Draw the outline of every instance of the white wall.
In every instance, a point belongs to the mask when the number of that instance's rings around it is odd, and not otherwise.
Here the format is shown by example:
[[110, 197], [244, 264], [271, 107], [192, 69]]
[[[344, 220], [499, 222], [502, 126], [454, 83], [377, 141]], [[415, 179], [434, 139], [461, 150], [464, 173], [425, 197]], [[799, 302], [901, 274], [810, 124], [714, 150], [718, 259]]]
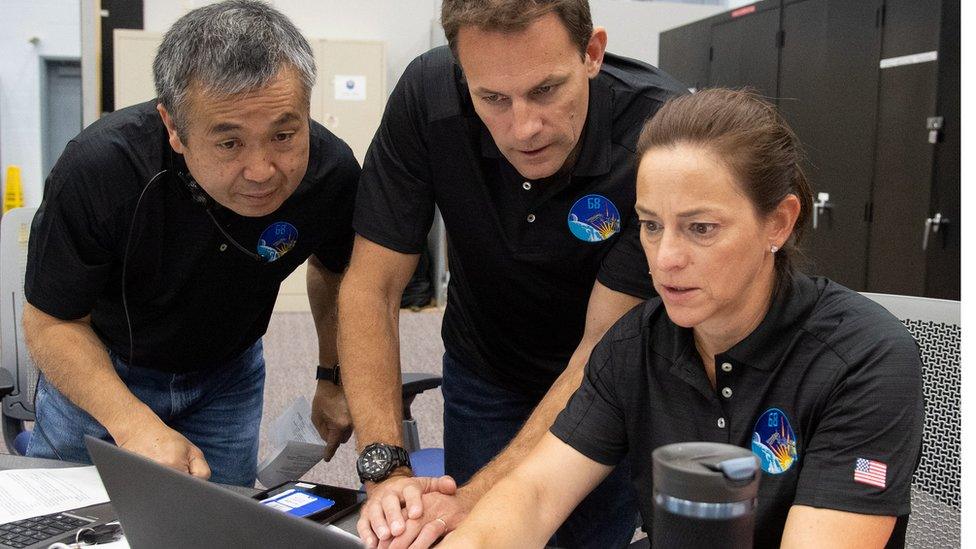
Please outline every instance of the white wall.
[[[21, 166], [26, 205], [39, 205], [43, 186], [42, 177], [41, 104], [40, 93], [42, 57], [80, 59], [79, 0], [0, 0], [0, 12], [4, 18], [3, 30], [0, 34], [0, 167], [5, 181], [7, 166], [13, 164]], [[36, 45], [30, 41], [36, 37]]]
[[[364, 0], [352, 3], [346, 0], [271, 0], [272, 4], [291, 18], [306, 36], [317, 38], [378, 40], [386, 43], [388, 92], [397, 81], [408, 63], [430, 47], [431, 24], [440, 16], [440, 0]], [[593, 24], [607, 27], [611, 52], [656, 64], [658, 59], [658, 33], [724, 11], [724, 7], [661, 1], [641, 2], [614, 0], [590, 0]], [[213, 0], [145, 0], [145, 30], [165, 31], [181, 14]]]
[[[0, 0], [0, 11], [5, 19], [4, 31], [0, 36], [0, 123], [0, 167], [15, 163], [22, 167], [27, 205], [39, 205], [42, 191], [40, 77], [41, 56], [80, 57], [79, 0]], [[430, 46], [432, 23], [439, 18], [440, 0], [363, 0], [352, 2], [345, 0], [271, 0], [272, 4], [293, 19], [306, 36], [317, 38], [378, 40], [386, 43], [388, 92], [397, 81], [408, 63]], [[727, 8], [668, 2], [635, 2], [616, 0], [590, 0], [594, 23], [608, 28], [610, 51], [656, 64], [658, 57], [658, 35], [661, 31], [712, 15]], [[165, 31], [180, 15], [213, 0], [144, 0], [145, 30]], [[36, 46], [27, 41], [34, 36], [40, 38]]]
[[[271, 0], [270, 3], [294, 21], [306, 37], [348, 40], [378, 40], [386, 43], [388, 93], [397, 81], [408, 63], [415, 57], [429, 48], [431, 23], [439, 16], [440, 0], [360, 0], [353, 2], [346, 0]], [[180, 16], [188, 10], [210, 3], [210, 0], [144, 0], [144, 30], [164, 31]]]
[[657, 1], [590, 0], [591, 12], [594, 25], [606, 27], [608, 35], [608, 51], [620, 55], [635, 58], [656, 66], [658, 62], [659, 38], [660, 32], [711, 16], [726, 11], [726, 7]]

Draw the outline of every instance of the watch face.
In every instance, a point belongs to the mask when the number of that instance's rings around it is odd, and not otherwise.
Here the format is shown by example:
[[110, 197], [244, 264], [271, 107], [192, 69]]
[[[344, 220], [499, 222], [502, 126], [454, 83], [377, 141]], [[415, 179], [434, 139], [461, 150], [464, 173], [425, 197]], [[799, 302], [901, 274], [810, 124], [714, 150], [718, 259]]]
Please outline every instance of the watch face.
[[393, 457], [391, 450], [384, 446], [380, 445], [371, 445], [365, 449], [358, 461], [357, 466], [362, 480], [372, 480], [385, 478], [388, 474], [392, 467]]

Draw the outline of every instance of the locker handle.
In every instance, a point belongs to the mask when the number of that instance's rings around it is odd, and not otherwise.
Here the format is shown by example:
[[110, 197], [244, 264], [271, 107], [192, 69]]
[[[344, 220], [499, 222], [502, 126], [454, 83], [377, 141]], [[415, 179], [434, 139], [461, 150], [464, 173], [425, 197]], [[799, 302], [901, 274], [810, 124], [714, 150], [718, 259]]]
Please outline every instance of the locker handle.
[[926, 219], [925, 224], [925, 229], [923, 237], [922, 250], [926, 252], [930, 233], [938, 233], [941, 226], [950, 223], [948, 219], [942, 216], [941, 212], [937, 212], [934, 216]]
[[813, 214], [812, 225], [814, 230], [818, 230], [818, 218], [823, 215], [827, 210], [831, 210], [833, 206], [829, 201], [829, 193], [821, 192], [817, 194], [817, 198], [813, 203]]

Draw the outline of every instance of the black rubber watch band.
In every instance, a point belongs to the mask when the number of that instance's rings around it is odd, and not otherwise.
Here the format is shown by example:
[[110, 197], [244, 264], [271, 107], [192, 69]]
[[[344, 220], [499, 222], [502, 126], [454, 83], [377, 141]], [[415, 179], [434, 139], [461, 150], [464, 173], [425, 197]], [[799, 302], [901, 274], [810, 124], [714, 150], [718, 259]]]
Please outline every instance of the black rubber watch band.
[[338, 386], [341, 386], [340, 369], [339, 364], [337, 363], [331, 367], [326, 367], [319, 365], [316, 372], [316, 380], [327, 380]]

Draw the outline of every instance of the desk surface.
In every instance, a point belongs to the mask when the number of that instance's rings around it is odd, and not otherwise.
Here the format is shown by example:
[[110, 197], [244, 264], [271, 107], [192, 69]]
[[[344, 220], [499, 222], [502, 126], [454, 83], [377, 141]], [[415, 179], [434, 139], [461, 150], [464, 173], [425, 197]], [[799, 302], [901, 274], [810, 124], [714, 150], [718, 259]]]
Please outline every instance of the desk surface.
[[[0, 470], [38, 468], [62, 468], [80, 466], [76, 463], [6, 454], [0, 454]], [[348, 515], [335, 523], [336, 526], [357, 536], [356, 524], [359, 515], [358, 512]], [[233, 490], [247, 496], [252, 496], [260, 492], [260, 490], [246, 487], [225, 485], [221, 485], [222, 487]]]

